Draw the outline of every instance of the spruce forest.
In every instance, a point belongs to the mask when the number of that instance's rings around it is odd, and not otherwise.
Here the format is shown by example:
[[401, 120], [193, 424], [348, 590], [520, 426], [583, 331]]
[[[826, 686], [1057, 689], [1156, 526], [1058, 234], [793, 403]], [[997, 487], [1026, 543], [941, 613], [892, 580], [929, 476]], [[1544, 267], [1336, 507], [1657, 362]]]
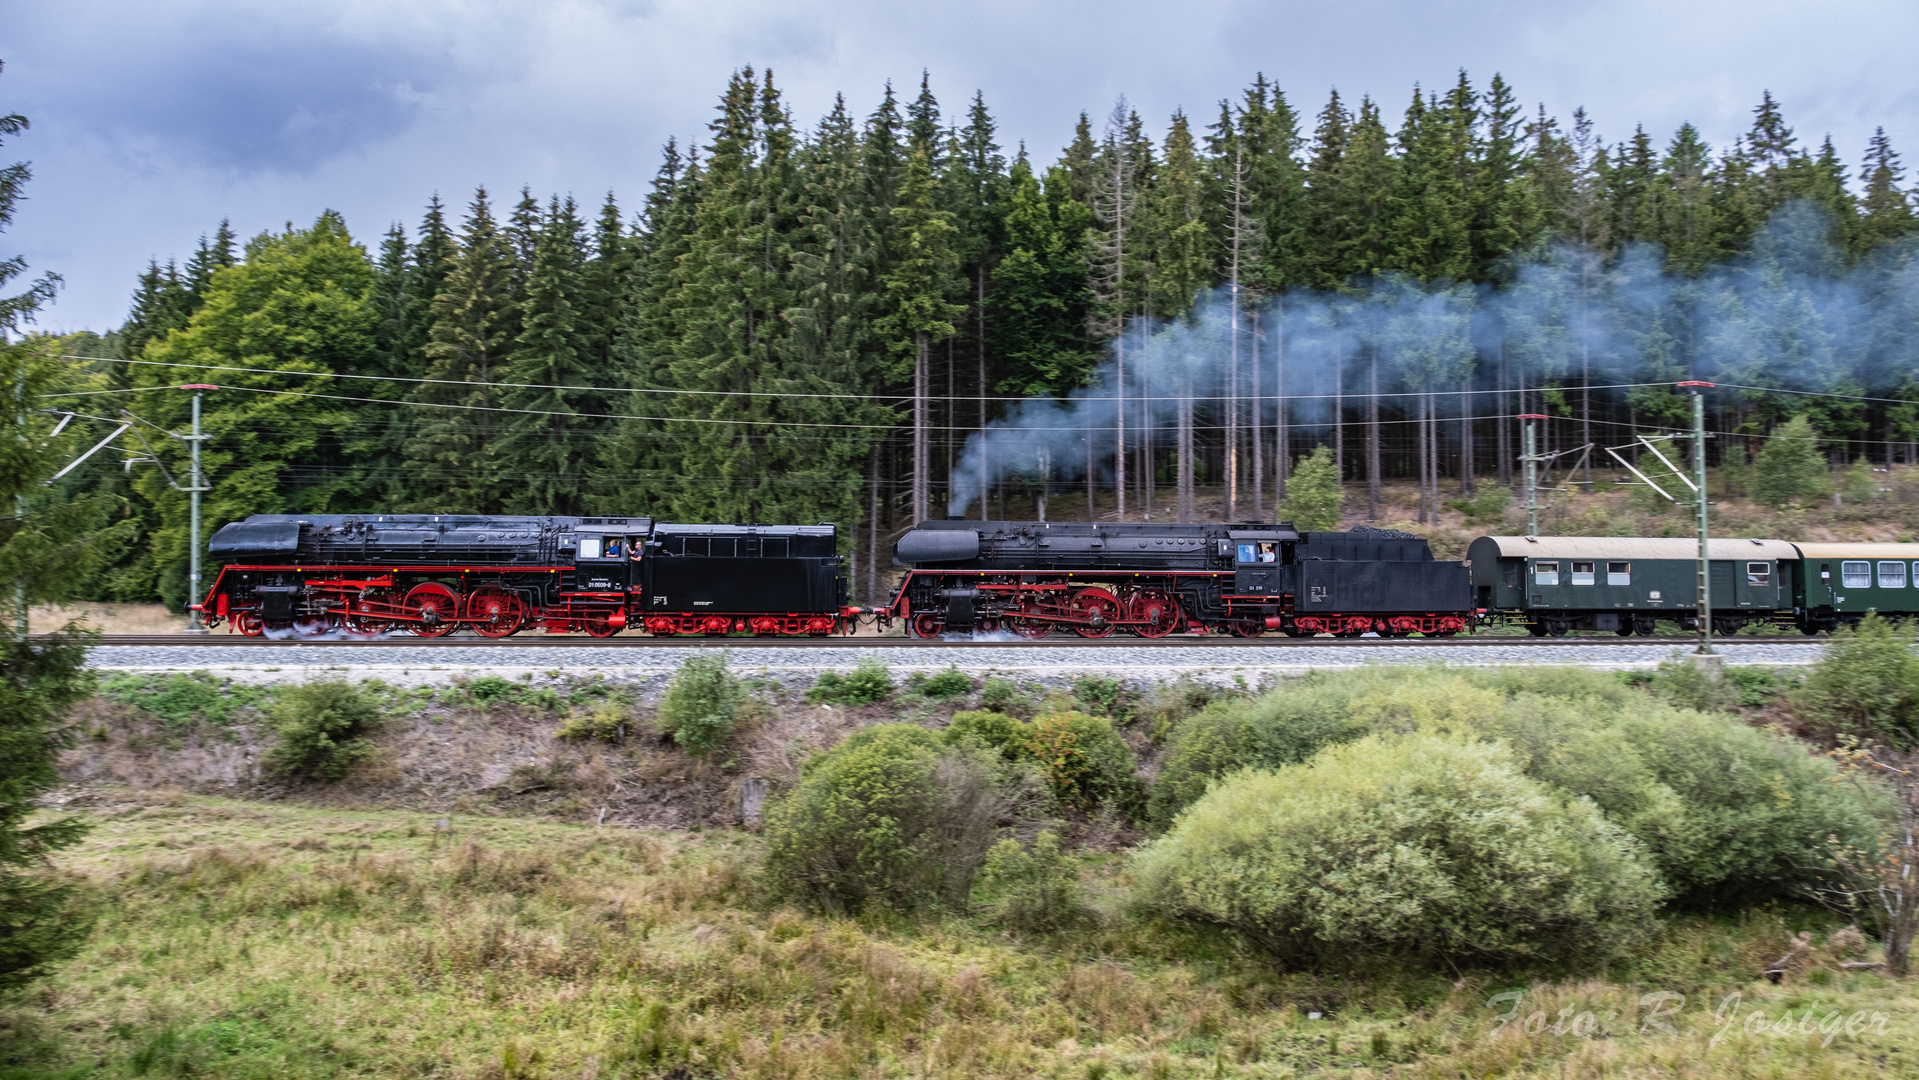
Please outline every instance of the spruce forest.
[[1754, 454], [1778, 425], [1803, 415], [1832, 462], [1911, 463], [1919, 430], [1919, 229], [1898, 156], [1881, 131], [1856, 166], [1831, 143], [1797, 136], [1768, 92], [1743, 138], [1715, 148], [1691, 127], [1608, 139], [1582, 111], [1565, 121], [1529, 107], [1503, 79], [1412, 91], [1404, 108], [1334, 94], [1311, 114], [1262, 76], [1205, 115], [1081, 114], [1073, 140], [1056, 157], [1006, 142], [981, 94], [959, 109], [938, 102], [927, 78], [909, 101], [889, 87], [865, 115], [842, 98], [811, 127], [796, 118], [768, 71], [733, 75], [701, 142], [671, 143], [639, 203], [480, 189], [457, 205], [432, 194], [420, 221], [359, 241], [337, 214], [242, 241], [223, 223], [186, 262], [149, 265], [116, 332], [50, 339], [73, 358], [65, 407], [106, 420], [123, 407], [160, 467], [93, 459], [42, 498], [115, 497], [139, 537], [79, 590], [94, 599], [184, 601], [188, 523], [183, 442], [192, 397], [177, 386], [205, 382], [206, 536], [226, 521], [261, 512], [610, 513], [705, 521], [837, 522], [855, 561], [855, 600], [871, 599], [891, 535], [927, 515], [1001, 516], [1008, 495], [1073, 494], [1076, 511], [1116, 520], [1194, 517], [1197, 492], [1220, 492], [1233, 519], [1272, 519], [1294, 464], [1327, 446], [1356, 520], [1376, 517], [1384, 479], [1418, 478], [1422, 516], [1481, 484], [1511, 485], [1523, 413], [1547, 413], [1547, 449], [1618, 445], [1689, 420], [1677, 379], [1710, 379], [1714, 460]]

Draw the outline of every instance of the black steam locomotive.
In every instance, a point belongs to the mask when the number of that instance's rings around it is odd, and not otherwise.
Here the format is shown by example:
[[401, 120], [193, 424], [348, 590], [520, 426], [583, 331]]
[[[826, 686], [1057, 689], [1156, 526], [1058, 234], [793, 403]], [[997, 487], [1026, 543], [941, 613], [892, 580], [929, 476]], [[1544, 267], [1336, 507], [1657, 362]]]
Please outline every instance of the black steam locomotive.
[[655, 635], [740, 633], [820, 636], [851, 631], [860, 609], [845, 606], [847, 582], [834, 526], [712, 525], [657, 523], [648, 518], [385, 515], [258, 515], [222, 527], [211, 540], [208, 554], [222, 565], [200, 606], [209, 627], [225, 623], [246, 636], [284, 629], [375, 634], [401, 629], [434, 638], [465, 627], [490, 638], [529, 628], [607, 636], [635, 626]]
[[1063, 630], [1098, 639], [1122, 630], [1150, 639], [1185, 633], [1229, 632], [1249, 638], [1273, 629], [1291, 636], [1380, 634], [1450, 637], [1471, 624], [1474, 614], [1468, 570], [1461, 562], [1435, 562], [1426, 540], [1403, 532], [1360, 527], [1347, 532], [1298, 532], [1289, 525], [1144, 524], [924, 521], [895, 544], [894, 563], [910, 567], [885, 611], [919, 638], [954, 632], [1003, 630], [1033, 639]]

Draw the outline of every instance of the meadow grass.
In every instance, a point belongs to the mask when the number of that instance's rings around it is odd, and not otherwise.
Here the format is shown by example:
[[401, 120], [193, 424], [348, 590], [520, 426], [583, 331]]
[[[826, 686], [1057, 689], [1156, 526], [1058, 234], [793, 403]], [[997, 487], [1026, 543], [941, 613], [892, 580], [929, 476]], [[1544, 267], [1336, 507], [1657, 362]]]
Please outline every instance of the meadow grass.
[[1290, 1077], [1328, 1071], [1374, 1077], [1533, 1076], [1851, 1077], [1911, 1074], [1919, 1060], [1918, 1000], [1910, 985], [1839, 967], [1836, 950], [1802, 949], [1779, 986], [1756, 975], [1786, 950], [1803, 912], [1764, 911], [1738, 920], [1678, 919], [1659, 944], [1606, 977], [1565, 980], [1479, 973], [1332, 978], [1280, 972], [1229, 936], [1155, 921], [1123, 910], [1124, 859], [1086, 859], [1090, 894], [1105, 917], [1063, 936], [1017, 940], [971, 919], [821, 919], [766, 900], [755, 885], [759, 838], [741, 831], [678, 833], [579, 827], [532, 820], [324, 810], [173, 794], [102, 806], [97, 830], [61, 864], [87, 885], [99, 921], [85, 951], [55, 978], [0, 1006], [0, 1080], [59, 1076], [386, 1077]]

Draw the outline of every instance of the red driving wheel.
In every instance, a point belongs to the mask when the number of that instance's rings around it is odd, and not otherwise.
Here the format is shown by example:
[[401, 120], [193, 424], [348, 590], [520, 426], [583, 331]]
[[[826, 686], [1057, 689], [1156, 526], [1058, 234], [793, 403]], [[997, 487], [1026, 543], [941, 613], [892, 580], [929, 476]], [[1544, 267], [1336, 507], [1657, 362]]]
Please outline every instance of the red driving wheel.
[[1141, 637], [1158, 638], [1166, 636], [1176, 629], [1180, 620], [1180, 612], [1175, 598], [1166, 591], [1158, 589], [1143, 589], [1133, 597], [1129, 605], [1129, 618], [1138, 623], [1132, 629]]
[[416, 586], [405, 595], [404, 606], [418, 614], [422, 621], [407, 624], [414, 635], [424, 637], [440, 637], [451, 633], [457, 625], [458, 600], [451, 587], [435, 582], [428, 582]]
[[231, 623], [236, 631], [245, 636], [261, 636], [264, 632], [264, 622], [260, 613], [255, 610], [242, 610], [234, 612]]
[[611, 637], [620, 629], [613, 624], [611, 611], [594, 611], [588, 613], [583, 620], [583, 627], [588, 634], [597, 638]]
[[517, 595], [492, 587], [484, 587], [469, 594], [464, 605], [464, 616], [481, 636], [496, 638], [510, 636], [519, 630], [525, 615], [525, 606]]
[[1087, 587], [1074, 594], [1072, 603], [1074, 615], [1089, 621], [1074, 627], [1076, 633], [1085, 638], [1103, 638], [1112, 635], [1122, 617], [1122, 608], [1117, 598], [1107, 589], [1096, 587]]

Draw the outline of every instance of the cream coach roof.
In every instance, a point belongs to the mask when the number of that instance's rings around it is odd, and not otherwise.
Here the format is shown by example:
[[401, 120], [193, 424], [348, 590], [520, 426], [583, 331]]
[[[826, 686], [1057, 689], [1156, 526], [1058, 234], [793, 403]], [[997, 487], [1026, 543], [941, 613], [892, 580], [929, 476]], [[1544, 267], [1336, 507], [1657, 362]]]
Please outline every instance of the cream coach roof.
[[[1487, 541], [1496, 546], [1498, 557], [1613, 559], [1697, 559], [1698, 540], [1689, 538], [1501, 536], [1479, 538], [1472, 543], [1470, 554], [1480, 552]], [[1715, 539], [1710, 540], [1709, 557], [1714, 560], [1761, 559], [1794, 561], [1800, 558], [1799, 549], [1784, 541], [1760, 539]], [[1919, 549], [1919, 545], [1871, 545], [1879, 547], [1899, 546]], [[1822, 545], [1828, 547], [1869, 545]]]
[[1802, 543], [1795, 545], [1806, 559], [1906, 559], [1919, 560], [1919, 544], [1883, 543]]

